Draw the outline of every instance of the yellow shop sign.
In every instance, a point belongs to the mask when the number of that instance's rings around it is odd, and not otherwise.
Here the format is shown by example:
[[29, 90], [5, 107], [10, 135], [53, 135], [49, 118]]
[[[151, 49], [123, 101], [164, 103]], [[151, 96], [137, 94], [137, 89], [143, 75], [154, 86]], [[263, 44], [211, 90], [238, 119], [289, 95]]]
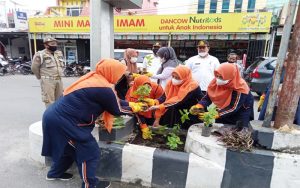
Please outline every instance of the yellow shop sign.
[[[131, 16], [115, 16], [114, 21], [114, 31], [117, 33], [208, 33], [206, 32], [214, 33], [238, 33], [269, 32], [272, 13], [264, 12], [266, 13], [233, 13], [211, 14], [180, 15], [175, 15]], [[52, 18], [30, 18], [29, 23], [29, 28], [30, 32], [48, 32], [75, 33], [90, 32], [90, 26], [89, 17], [54, 17]]]

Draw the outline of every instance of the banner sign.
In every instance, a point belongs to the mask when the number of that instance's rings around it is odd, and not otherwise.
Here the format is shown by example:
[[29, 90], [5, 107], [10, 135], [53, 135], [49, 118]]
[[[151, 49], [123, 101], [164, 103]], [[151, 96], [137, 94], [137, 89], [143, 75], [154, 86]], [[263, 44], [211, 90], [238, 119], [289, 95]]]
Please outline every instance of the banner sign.
[[22, 12], [16, 11], [16, 13], [17, 19], [22, 20], [27, 20], [27, 13], [26, 12]]
[[27, 13], [25, 12], [15, 11], [14, 14], [14, 18], [15, 28], [19, 30], [27, 30], [28, 28]]
[[[266, 12], [259, 13], [231, 13], [209, 14], [179, 15], [173, 15], [125, 16], [114, 16], [114, 31], [117, 33], [208, 33], [257, 33], [255, 32], [264, 33], [269, 32], [271, 23], [271, 19], [272, 13]], [[30, 18], [29, 23], [30, 32], [49, 32], [72, 33], [90, 32], [90, 26], [89, 17], [53, 17], [51, 18]]]

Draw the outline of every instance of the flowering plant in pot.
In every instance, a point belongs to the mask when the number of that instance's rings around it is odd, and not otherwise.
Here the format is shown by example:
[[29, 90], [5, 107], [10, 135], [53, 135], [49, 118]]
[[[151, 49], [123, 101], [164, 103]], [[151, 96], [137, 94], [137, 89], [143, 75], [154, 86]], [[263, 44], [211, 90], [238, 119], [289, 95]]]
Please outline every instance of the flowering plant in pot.
[[212, 134], [211, 133], [212, 127], [215, 122], [215, 120], [218, 115], [217, 109], [215, 105], [213, 104], [212, 104], [207, 108], [207, 112], [203, 113], [203, 118], [200, 119], [203, 119], [204, 125], [202, 130], [202, 134], [200, 135], [208, 137]]

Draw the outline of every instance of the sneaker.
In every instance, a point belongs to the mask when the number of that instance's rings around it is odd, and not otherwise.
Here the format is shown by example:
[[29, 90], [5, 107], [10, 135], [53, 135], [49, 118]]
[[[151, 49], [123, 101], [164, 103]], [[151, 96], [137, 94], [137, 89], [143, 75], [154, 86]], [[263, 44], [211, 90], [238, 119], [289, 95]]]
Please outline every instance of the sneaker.
[[97, 184], [96, 188], [106, 188], [110, 187], [111, 183], [110, 181], [99, 181], [98, 186]]
[[61, 177], [49, 177], [47, 174], [46, 179], [47, 180], [51, 180], [49, 181], [54, 180], [61, 180], [65, 181], [69, 180], [73, 178], [73, 175], [69, 173], [63, 173]]

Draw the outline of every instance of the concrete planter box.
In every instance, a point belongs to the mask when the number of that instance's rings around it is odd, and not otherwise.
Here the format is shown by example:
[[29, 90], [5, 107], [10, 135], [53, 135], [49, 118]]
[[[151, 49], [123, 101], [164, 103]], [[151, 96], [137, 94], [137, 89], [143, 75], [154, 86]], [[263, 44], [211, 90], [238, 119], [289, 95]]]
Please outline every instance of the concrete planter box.
[[211, 188], [220, 187], [220, 182], [214, 181], [215, 176], [219, 176], [223, 173], [224, 169], [215, 163], [190, 153], [180, 152], [168, 150], [163, 150], [150, 147], [128, 144], [123, 145], [117, 144], [107, 144], [103, 142], [99, 142], [100, 152], [100, 162], [97, 174], [99, 177], [114, 181], [119, 181], [132, 183], [149, 187], [174, 188], [196, 188], [200, 187]]
[[135, 124], [136, 124], [136, 119], [133, 117], [128, 116], [124, 118], [125, 126], [126, 127], [120, 128], [114, 128], [113, 126], [111, 133], [104, 129], [99, 129], [99, 140], [102, 141], [113, 141], [120, 140], [129, 135], [133, 132]]
[[[225, 170], [220, 174], [210, 174], [214, 177], [215, 181], [220, 182], [218, 187], [239, 188], [241, 187], [246, 188], [260, 187], [258, 188], [281, 188], [283, 187], [296, 188], [300, 187], [300, 155], [290, 154], [265, 150], [261, 150], [255, 149], [251, 152], [241, 152], [228, 150], [215, 136], [205, 137], [200, 136], [201, 134], [201, 126], [193, 126], [189, 129], [186, 142], [185, 151], [193, 153], [202, 158], [215, 162], [219, 166]], [[216, 128], [223, 125], [217, 124], [219, 125], [215, 125]]]
[[253, 139], [260, 145], [270, 150], [285, 151], [289, 151], [296, 152], [300, 153], [300, 131], [299, 126], [295, 125], [294, 124], [295, 130], [289, 132], [282, 132], [276, 129], [272, 128], [270, 128], [262, 127], [263, 121], [261, 121], [255, 120], [250, 122], [250, 127], [252, 128], [253, 132]]
[[[205, 137], [201, 136], [201, 126], [193, 125], [188, 132], [185, 147], [186, 152], [180, 152], [130, 144], [121, 145], [119, 144], [108, 144], [99, 140], [100, 154], [100, 162], [97, 171], [97, 176], [114, 181], [128, 182], [150, 187], [173, 188], [197, 188], [201, 187], [210, 188], [241, 188], [251, 188], [255, 187], [264, 188], [280, 188], [285, 187], [296, 188], [300, 187], [300, 155], [283, 153], [264, 150], [254, 150], [251, 152], [239, 152], [227, 150], [218, 140], [216, 136]], [[34, 142], [39, 142], [43, 139], [41, 135], [30, 128], [30, 136], [31, 154], [40, 156], [41, 147], [41, 143], [31, 143]], [[41, 122], [36, 122], [33, 127], [37, 125], [41, 126]], [[35, 155], [34, 160], [39, 160]], [[215, 128], [222, 125], [215, 125]]]

